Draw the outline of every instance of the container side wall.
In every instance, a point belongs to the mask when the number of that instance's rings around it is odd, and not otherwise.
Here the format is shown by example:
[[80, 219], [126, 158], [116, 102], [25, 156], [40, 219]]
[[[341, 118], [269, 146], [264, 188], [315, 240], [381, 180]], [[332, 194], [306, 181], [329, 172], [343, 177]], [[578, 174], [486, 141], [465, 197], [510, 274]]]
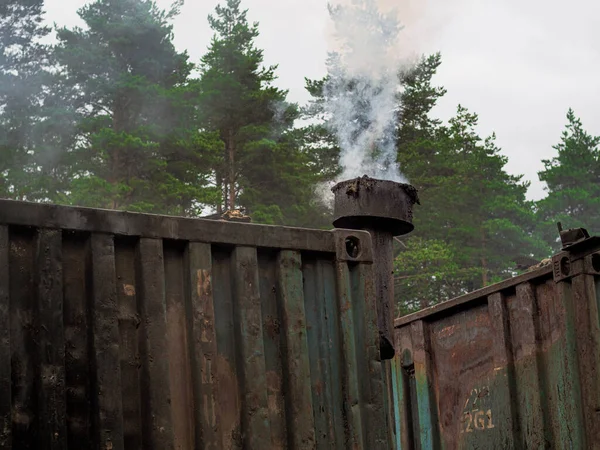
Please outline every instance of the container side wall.
[[[369, 233], [340, 230], [332, 232], [255, 226], [71, 208], [27, 205], [20, 209], [0, 200], [0, 448], [27, 449], [254, 449], [391, 449], [394, 444], [386, 426], [384, 380], [379, 356], [376, 301], [373, 285], [372, 245]], [[347, 250], [345, 239], [351, 235], [361, 248], [357, 257]]]
[[284, 333], [283, 356], [284, 362], [285, 390], [287, 398], [287, 405], [286, 414], [289, 433], [290, 449], [307, 449], [315, 447], [315, 420], [310, 364], [311, 358], [315, 363], [315, 371], [318, 375], [318, 363], [315, 359], [319, 349], [311, 345], [309, 356], [308, 332], [302, 268], [302, 259], [300, 253], [289, 251], [281, 251], [277, 259], [277, 271], [279, 299], [281, 310]]
[[37, 310], [35, 303], [35, 292], [33, 278], [35, 267], [34, 261], [36, 234], [34, 230], [11, 230], [9, 232], [9, 309], [11, 364], [12, 434], [12, 448], [34, 449], [38, 446], [39, 417], [36, 413], [38, 407], [37, 403], [36, 392], [39, 382], [37, 378], [38, 369], [37, 360], [38, 350], [35, 334], [39, 326]]
[[544, 425], [544, 416], [542, 400], [546, 396], [541, 381], [541, 365], [539, 360], [540, 350], [540, 339], [538, 315], [538, 304], [534, 287], [528, 283], [517, 285], [515, 295], [507, 296], [507, 303], [511, 333], [511, 343], [513, 351], [515, 395], [514, 400], [517, 416], [517, 425], [519, 444], [527, 448], [545, 448], [546, 439]]
[[194, 448], [203, 448], [207, 450], [214, 450], [222, 448], [222, 437], [219, 432], [218, 426], [222, 419], [217, 380], [218, 357], [217, 350], [217, 341], [213, 269], [211, 245], [202, 243], [187, 243], [184, 256], [185, 264], [185, 285], [187, 308], [188, 345], [190, 362], [193, 394], [194, 440]]
[[9, 272], [9, 231], [7, 226], [0, 226], [0, 448], [11, 448], [12, 442], [12, 410], [11, 387], [11, 358], [10, 313], [9, 301], [10, 297]]
[[62, 234], [60, 230], [51, 230], [43, 229], [38, 232], [36, 251], [36, 271], [34, 283], [37, 287], [37, 305], [39, 312], [39, 331], [37, 338], [40, 352], [39, 369], [40, 384], [38, 414], [45, 419], [40, 422], [40, 438], [39, 447], [45, 449], [66, 449], [67, 443], [66, 419], [65, 382], [65, 349], [63, 307], [63, 257]]
[[259, 256], [259, 279], [262, 308], [263, 334], [265, 357], [265, 365], [267, 384], [267, 395], [271, 436], [271, 449], [286, 449], [287, 441], [286, 408], [284, 382], [284, 363], [282, 358], [284, 342], [282, 332], [283, 328], [281, 310], [278, 293], [277, 278], [277, 251], [260, 251]]
[[[530, 274], [465, 297], [401, 320], [396, 329], [397, 354], [394, 369], [394, 400], [396, 404], [396, 429], [402, 431], [396, 448], [492, 449], [527, 448], [600, 448], [599, 398], [600, 330], [598, 283], [599, 277], [590, 254], [571, 258], [572, 270], [562, 277], [543, 269], [535, 276]], [[413, 372], [415, 388], [411, 386]]]
[[[92, 439], [90, 426], [92, 419], [92, 410], [90, 402], [91, 392], [90, 368], [91, 348], [90, 334], [91, 318], [88, 313], [88, 305], [86, 299], [91, 291], [91, 274], [87, 262], [90, 257], [91, 246], [89, 238], [84, 235], [72, 234], [68, 233], [63, 235], [63, 251], [64, 315], [65, 349], [67, 424], [68, 446], [75, 448], [85, 448]], [[130, 447], [135, 450], [138, 446]], [[124, 411], [124, 420], [126, 416]]]

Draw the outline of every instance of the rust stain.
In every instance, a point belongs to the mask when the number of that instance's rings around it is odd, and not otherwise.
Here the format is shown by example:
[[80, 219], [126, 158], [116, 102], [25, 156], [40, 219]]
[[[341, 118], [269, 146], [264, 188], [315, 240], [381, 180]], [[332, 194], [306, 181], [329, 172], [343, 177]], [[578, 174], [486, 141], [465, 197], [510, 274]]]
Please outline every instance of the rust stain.
[[269, 393], [268, 396], [268, 407], [269, 411], [276, 413], [280, 412], [278, 406], [277, 401], [277, 396], [273, 394]]
[[199, 302], [199, 307], [197, 312], [199, 316], [198, 319], [201, 329], [200, 338], [201, 342], [206, 343], [212, 342], [214, 334], [214, 313], [212, 301], [212, 276], [210, 270], [201, 269], [197, 271], [197, 283], [196, 285]]
[[282, 377], [280, 373], [275, 370], [268, 370], [266, 374], [268, 410], [271, 423], [271, 444], [269, 448], [274, 450], [286, 448], [285, 413], [285, 407]]
[[280, 333], [280, 329], [281, 325], [279, 320], [270, 315], [265, 318], [264, 326], [270, 339], [274, 340], [279, 337]]
[[228, 450], [240, 448], [241, 405], [239, 391], [238, 381], [235, 373], [229, 361], [221, 355], [217, 356], [217, 380], [219, 391], [219, 399], [221, 414], [220, 424], [224, 443], [224, 448]]
[[201, 298], [210, 298], [212, 295], [212, 285], [211, 274], [210, 270], [201, 269], [197, 271], [197, 295]]
[[450, 325], [443, 328], [438, 332], [438, 336], [442, 338], [452, 336], [455, 332], [456, 326], [454, 325]]
[[135, 296], [136, 293], [135, 286], [130, 284], [123, 284], [123, 291], [125, 295], [131, 297]]
[[27, 252], [27, 248], [23, 246], [17, 244], [16, 242], [12, 241], [10, 244], [10, 251], [15, 255], [20, 257], [26, 254]]
[[556, 291], [557, 286], [552, 279], [545, 284], [540, 285], [536, 287], [535, 295], [537, 300], [538, 311], [537, 314], [539, 315], [541, 351], [547, 351], [564, 337], [565, 331], [564, 323], [566, 312], [559, 299], [559, 296]]
[[[468, 311], [460, 315], [450, 316], [431, 325], [431, 354], [434, 366], [440, 371], [432, 381], [438, 402], [438, 407], [442, 440], [450, 448], [456, 448], [460, 440], [460, 430], [464, 428], [465, 413], [464, 408], [478, 399], [479, 389], [474, 393], [473, 388], [492, 373], [494, 368], [492, 353], [493, 344], [489, 316], [486, 305]], [[414, 364], [416, 373], [421, 369], [418, 364]], [[488, 391], [483, 391], [482, 395], [486, 396]]]
[[191, 369], [187, 352], [187, 335], [184, 309], [182, 303], [171, 303], [167, 310], [167, 328], [169, 359], [169, 373], [171, 388], [171, 398], [173, 425], [176, 448], [193, 448], [194, 437], [193, 410], [193, 393], [191, 379]]
[[324, 388], [322, 380], [320, 380], [316, 382], [314, 387], [317, 394], [317, 395], [321, 396]]
[[203, 399], [205, 420], [207, 424], [208, 422], [214, 428], [217, 424], [214, 398], [211, 396], [209, 399], [209, 395], [205, 394]]

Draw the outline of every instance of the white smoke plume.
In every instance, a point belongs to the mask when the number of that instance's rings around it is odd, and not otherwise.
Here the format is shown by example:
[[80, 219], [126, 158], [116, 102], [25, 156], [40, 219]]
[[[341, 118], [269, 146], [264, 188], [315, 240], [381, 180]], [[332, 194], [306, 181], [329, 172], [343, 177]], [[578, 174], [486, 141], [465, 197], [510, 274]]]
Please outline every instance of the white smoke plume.
[[333, 0], [329, 4], [332, 26], [330, 33], [329, 58], [327, 64], [329, 79], [325, 86], [325, 109], [332, 131], [336, 134], [341, 150], [342, 180], [366, 174], [373, 177], [406, 183], [396, 163], [396, 133], [399, 86], [398, 72], [415, 62], [418, 56], [417, 48], [403, 24], [417, 24], [424, 0]]

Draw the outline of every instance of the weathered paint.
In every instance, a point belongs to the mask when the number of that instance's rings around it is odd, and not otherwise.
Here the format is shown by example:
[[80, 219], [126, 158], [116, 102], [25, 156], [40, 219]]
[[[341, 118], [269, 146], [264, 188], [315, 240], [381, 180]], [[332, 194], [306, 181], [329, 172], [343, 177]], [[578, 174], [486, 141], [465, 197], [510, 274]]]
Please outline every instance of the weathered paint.
[[332, 382], [327, 359], [328, 354], [327, 311], [326, 301], [324, 297], [324, 279], [318, 263], [314, 258], [305, 260], [304, 280], [304, 296], [307, 300], [306, 305], [307, 345], [316, 351], [307, 352], [310, 359], [310, 382], [314, 413], [315, 432], [318, 437], [319, 449], [334, 448], [335, 440], [332, 410], [332, 391], [324, 387]]
[[432, 426], [436, 421], [436, 412], [432, 397], [432, 363], [430, 357], [431, 350], [427, 325], [421, 320], [412, 324], [412, 333], [414, 338], [413, 359], [416, 387], [418, 411], [418, 419], [420, 426], [418, 440], [419, 438], [421, 450], [430, 450], [434, 448], [437, 441], [437, 430]]
[[[600, 448], [600, 325], [598, 285], [600, 278], [600, 254], [595, 243], [590, 247], [581, 246], [575, 251], [555, 256], [555, 264], [433, 307], [396, 321], [395, 340], [397, 351], [394, 374], [395, 380], [396, 428], [405, 431], [397, 444], [398, 448], [484, 449], [534, 449], [563, 448], [567, 449]], [[406, 374], [414, 367], [416, 386], [415, 392], [407, 390]], [[408, 420], [416, 424], [415, 443], [411, 441]], [[569, 264], [560, 263], [566, 258]]]
[[342, 347], [343, 355], [343, 365], [345, 369], [345, 376], [342, 381], [344, 386], [344, 405], [346, 436], [346, 448], [360, 448], [364, 443], [362, 416], [362, 411], [360, 407], [359, 375], [361, 369], [357, 355], [355, 332], [356, 328], [352, 297], [352, 291], [350, 271], [347, 264], [339, 262], [336, 267], [339, 293], [338, 297], [340, 314]]
[[284, 362], [282, 357], [284, 343], [282, 333], [283, 328], [278, 307], [277, 268], [278, 252], [269, 252], [259, 255], [259, 270], [262, 304], [262, 312], [264, 319], [263, 329], [265, 354], [265, 365], [267, 377], [267, 389], [271, 435], [271, 448], [276, 450], [285, 448], [287, 444], [286, 404], [284, 400]]
[[[122, 388], [121, 381], [119, 342], [118, 313], [116, 285], [114, 238], [109, 235], [93, 233], [90, 237], [90, 256], [91, 288], [92, 293], [91, 304], [86, 306], [90, 308], [92, 349], [90, 357], [92, 366], [89, 396], [97, 389], [98, 394], [92, 401], [92, 439], [102, 448], [124, 449], [122, 396], [120, 392]], [[14, 297], [14, 302], [18, 304], [18, 297]], [[36, 354], [36, 349], [32, 349], [32, 356]]]
[[36, 278], [34, 282], [37, 286], [38, 309], [39, 319], [39, 331], [37, 338], [40, 352], [39, 367], [41, 382], [38, 400], [38, 414], [45, 419], [40, 422], [40, 448], [51, 449], [58, 449], [65, 448], [67, 439], [66, 426], [65, 377], [65, 352], [63, 310], [62, 233], [58, 230], [39, 230], [35, 259], [37, 269]]
[[210, 245], [202, 243], [190, 243], [185, 250], [185, 264], [187, 268], [187, 321], [186, 325], [190, 331], [189, 347], [193, 390], [194, 406], [194, 417], [195, 445], [210, 450], [215, 450], [221, 448], [221, 437], [217, 431], [217, 419], [220, 415], [220, 407], [216, 380], [217, 341], [215, 329], [215, 310], [213, 294], [212, 261]]
[[7, 270], [9, 263], [9, 237], [8, 226], [0, 226], [0, 448], [11, 448], [12, 442], [12, 413], [11, 378], [10, 317], [9, 300], [10, 296], [9, 289], [9, 270]]
[[[89, 400], [90, 389], [91, 333], [87, 332], [91, 325], [91, 320], [85, 300], [91, 286], [90, 279], [85, 275], [90, 246], [86, 243], [87, 239], [75, 234], [65, 234], [63, 238], [63, 261], [64, 297], [63, 301], [65, 341], [66, 396], [68, 445], [75, 448], [85, 448], [93, 439], [91, 434], [92, 406]], [[123, 378], [130, 379], [130, 373], [137, 374], [137, 360], [123, 364], [123, 360], [129, 360], [131, 347], [128, 343], [130, 333], [120, 333], [126, 340], [122, 352], [121, 367]], [[128, 391], [127, 398], [131, 399], [130, 403], [124, 402], [130, 409], [122, 411], [124, 426], [135, 417], [139, 417], [139, 397]], [[139, 449], [139, 445], [127, 445], [134, 442], [124, 435], [126, 448]], [[125, 393], [130, 385], [122, 384]], [[136, 368], [128, 371], [129, 366]], [[134, 383], [136, 392], [138, 384]], [[137, 423], [138, 430], [142, 424]]]
[[[176, 218], [0, 201], [0, 422], [0, 448], [123, 449], [391, 449], [395, 444], [385, 424], [384, 380], [379, 354], [377, 300], [373, 283], [372, 244], [368, 233], [348, 230], [317, 231]], [[355, 256], [346, 253], [345, 238], [352, 235], [363, 250]]]
[[325, 376], [324, 385], [331, 387], [324, 391], [329, 400], [327, 410], [333, 430], [331, 436], [332, 448], [339, 449], [344, 448], [344, 416], [338, 412], [343, 410], [343, 390], [340, 382], [344, 369], [342, 362], [341, 347], [340, 314], [336, 292], [336, 284], [335, 263], [322, 261], [317, 261], [317, 277], [322, 283], [323, 291], [322, 291], [324, 310], [322, 318], [324, 341], [320, 347], [323, 352], [322, 359]]
[[261, 313], [261, 305], [259, 291], [258, 264], [256, 249], [251, 247], [236, 247], [233, 252], [233, 259], [232, 264], [234, 296], [236, 303], [234, 314], [238, 362], [240, 368], [242, 385], [242, 444], [244, 448], [253, 449], [265, 448], [270, 443], [270, 425], [268, 419], [267, 388]]
[[[285, 331], [284, 340], [284, 373], [287, 383], [286, 393], [289, 397], [288, 406], [286, 413], [290, 438], [290, 448], [300, 450], [315, 448], [315, 430], [308, 345], [307, 338], [307, 325], [303, 287], [301, 255], [297, 252], [281, 251], [278, 257], [278, 282], [277, 289], [279, 293], [282, 312], [282, 324]], [[314, 367], [318, 371], [318, 363]]]
[[402, 368], [400, 362], [400, 358], [395, 358], [392, 364], [391, 371], [392, 369], [392, 379], [395, 383], [392, 390], [392, 401], [395, 421], [394, 425], [395, 437], [394, 443], [396, 449], [400, 450], [403, 448], [401, 436], [402, 430], [402, 423], [401, 410], [400, 405], [404, 403], [405, 399], [404, 389], [402, 377]]
[[386, 422], [389, 418], [388, 410], [389, 406], [386, 375], [380, 357], [377, 310], [377, 297], [375, 293], [375, 281], [373, 275], [373, 267], [368, 265], [351, 267], [352, 287], [352, 299], [355, 318], [357, 346], [357, 358], [360, 366], [369, 369], [359, 376], [364, 423], [365, 435], [366, 440], [363, 445], [381, 448], [385, 447], [387, 443], [393, 442], [390, 428]]

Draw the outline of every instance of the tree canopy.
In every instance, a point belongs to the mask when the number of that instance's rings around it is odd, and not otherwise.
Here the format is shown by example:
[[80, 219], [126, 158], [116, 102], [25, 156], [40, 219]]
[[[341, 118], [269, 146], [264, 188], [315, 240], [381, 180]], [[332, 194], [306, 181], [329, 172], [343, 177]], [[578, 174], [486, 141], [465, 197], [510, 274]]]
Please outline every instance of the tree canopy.
[[590, 232], [596, 234], [600, 232], [600, 137], [591, 135], [586, 132], [580, 119], [576, 117], [573, 110], [569, 109], [567, 113], [567, 124], [560, 141], [554, 148], [557, 152], [557, 156], [549, 160], [544, 160], [544, 170], [539, 173], [540, 180], [546, 183], [548, 195], [538, 203], [539, 232], [555, 251], [559, 249], [556, 223], [561, 222], [570, 228], [579, 227], [587, 228]]
[[[351, 121], [349, 128], [359, 134], [370, 128], [373, 113], [358, 94], [344, 117], [335, 116], [327, 105], [361, 91], [377, 95], [383, 87], [341, 69], [340, 54], [329, 54], [327, 77], [305, 80], [310, 101], [303, 105], [292, 103], [277, 77], [278, 65], [265, 65], [264, 51], [257, 46], [260, 24], [250, 22], [241, 0], [223, 0], [205, 24], [214, 32], [203, 56], [197, 62], [175, 46], [173, 22], [182, 3], [178, 1], [167, 11], [150, 0], [94, 0], [78, 10], [83, 26], [57, 29], [55, 42], [44, 22], [44, 0], [5, 0], [0, 9], [0, 197], [196, 217], [238, 208], [251, 216], [254, 222], [322, 228], [331, 228], [331, 183], [343, 173], [341, 148], [349, 143], [340, 142], [335, 128]], [[391, 103], [386, 102], [395, 133], [386, 133], [385, 146], [403, 173], [418, 190], [421, 204], [414, 217], [415, 231], [402, 239], [395, 252], [395, 287], [400, 315], [509, 277], [558, 250], [556, 222], [563, 222], [565, 227], [586, 227], [593, 233], [600, 233], [600, 138], [587, 132], [573, 110], [568, 110], [566, 128], [538, 177], [547, 187], [547, 197], [537, 202], [527, 200], [528, 182], [506, 170], [507, 159], [494, 136], [479, 135], [478, 114], [459, 104], [449, 120], [435, 118], [435, 108], [447, 90], [434, 82], [443, 57], [439, 54], [424, 55], [416, 64], [386, 78], [386, 89], [392, 89]], [[368, 150], [375, 156], [383, 144], [377, 141]], [[382, 15], [372, 23], [392, 27]], [[352, 51], [362, 51], [360, 39], [352, 42]]]
[[40, 183], [32, 175], [36, 173], [36, 163], [39, 128], [43, 113], [44, 88], [48, 83], [49, 51], [42, 41], [51, 31], [44, 23], [43, 0], [6, 0], [0, 3], [0, 197], [34, 200]]
[[61, 81], [70, 98], [65, 102], [77, 116], [76, 140], [63, 156], [65, 176], [70, 182], [60, 200], [68, 203], [143, 211], [184, 213], [211, 196], [203, 189], [206, 183], [205, 162], [219, 146], [214, 138], [193, 128], [195, 120], [194, 92], [189, 79], [192, 68], [186, 53], [177, 52], [172, 42], [173, 34], [170, 21], [177, 12], [176, 8], [168, 12], [159, 9], [151, 0], [98, 0], [83, 7], [79, 12], [86, 28], [58, 29], [58, 43], [54, 49], [56, 60], [61, 70]]
[[303, 146], [304, 137], [293, 128], [299, 116], [298, 105], [287, 102], [287, 91], [275, 87], [277, 66], [264, 67], [263, 51], [256, 47], [254, 41], [259, 35], [257, 23], [250, 24], [247, 19], [247, 11], [241, 8], [241, 0], [227, 0], [223, 6], [216, 6], [215, 15], [209, 16], [209, 23], [215, 33], [208, 50], [201, 61], [199, 112], [201, 128], [217, 133], [224, 146], [223, 152], [215, 159], [214, 178], [222, 199], [216, 206], [217, 211], [241, 207], [255, 219], [265, 223], [307, 225], [315, 206], [313, 189], [320, 176], [312, 170], [314, 159], [312, 153]]
[[396, 295], [402, 312], [414, 309], [479, 288], [517, 273], [518, 261], [524, 258], [534, 261], [547, 255], [548, 249], [534, 231], [536, 223], [532, 202], [526, 200], [527, 183], [522, 182], [522, 177], [509, 175], [504, 168], [508, 161], [496, 144], [494, 135], [482, 139], [477, 132], [478, 116], [459, 105], [455, 115], [445, 124], [431, 117], [431, 112], [436, 103], [445, 93], [445, 89], [432, 85], [432, 79], [441, 62], [440, 54], [436, 54], [422, 59], [417, 66], [402, 75], [404, 87], [400, 100], [402, 104], [398, 130], [398, 157], [400, 166], [411, 182], [419, 191], [421, 205], [415, 218], [415, 233], [406, 239], [397, 259]]

